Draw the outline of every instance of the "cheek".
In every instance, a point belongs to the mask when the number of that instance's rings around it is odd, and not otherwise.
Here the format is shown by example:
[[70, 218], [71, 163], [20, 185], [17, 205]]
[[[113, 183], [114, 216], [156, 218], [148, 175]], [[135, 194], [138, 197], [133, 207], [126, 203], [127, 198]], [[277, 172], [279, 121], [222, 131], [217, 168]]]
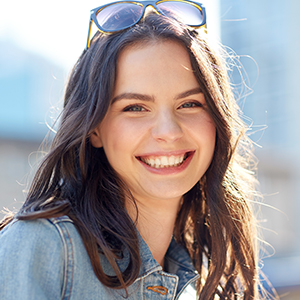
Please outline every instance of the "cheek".
[[200, 116], [188, 119], [188, 120], [186, 124], [187, 126], [187, 130], [192, 133], [193, 133], [194, 136], [199, 142], [204, 143], [209, 147], [209, 146], [214, 148], [216, 137], [216, 128], [214, 123], [211, 117], [207, 114]]
[[216, 128], [214, 124], [211, 120], [202, 123], [198, 125], [199, 131], [198, 129], [197, 136], [194, 137], [198, 140], [198, 144], [200, 148], [200, 156], [202, 157], [205, 168], [208, 168], [213, 158], [215, 150], [216, 136]]
[[205, 130], [208, 141], [209, 139], [213, 145], [215, 145], [216, 137], [216, 128], [213, 122], [212, 121], [208, 121], [205, 127]]
[[115, 120], [112, 122], [105, 122], [101, 128], [101, 132], [103, 147], [106, 154], [109, 160], [115, 159], [114, 156], [121, 157], [129, 154], [130, 152], [133, 153], [136, 144], [138, 143], [139, 137], [141, 137], [142, 133], [145, 129], [140, 122], [131, 122], [124, 120]]
[[215, 150], [216, 136], [216, 130], [214, 126], [212, 126], [208, 128], [204, 128], [206, 129], [206, 132], [204, 136], [202, 137], [201, 142], [201, 148], [200, 152], [202, 152], [204, 156], [204, 158], [207, 164], [207, 168], [210, 165], [214, 155]]
[[210, 148], [211, 154], [211, 158], [212, 158], [214, 153], [216, 140], [216, 128], [213, 122], [212, 121], [208, 121], [205, 127], [206, 137], [206, 139], [209, 144], [211, 149]]
[[118, 143], [124, 142], [125, 144], [128, 140], [128, 143], [133, 143], [137, 141], [149, 131], [150, 124], [149, 120], [147, 120], [143, 118], [138, 118], [134, 119], [130, 119], [120, 120], [117, 122], [111, 123], [108, 129], [110, 133], [110, 137], [114, 139], [119, 139]]

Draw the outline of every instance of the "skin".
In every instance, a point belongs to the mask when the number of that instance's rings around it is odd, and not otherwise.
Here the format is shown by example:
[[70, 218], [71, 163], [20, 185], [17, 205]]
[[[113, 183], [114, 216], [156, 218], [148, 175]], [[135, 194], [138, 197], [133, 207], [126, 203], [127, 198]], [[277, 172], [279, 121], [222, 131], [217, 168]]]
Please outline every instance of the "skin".
[[[116, 81], [112, 103], [104, 119], [95, 130], [91, 137], [93, 147], [103, 147], [107, 157], [111, 165], [128, 186], [136, 200], [139, 213], [137, 223], [137, 228], [149, 247], [155, 259], [162, 265], [166, 251], [171, 240], [176, 217], [183, 195], [193, 187], [205, 173], [211, 162], [214, 151], [216, 132], [215, 126], [207, 110], [205, 99], [193, 74], [188, 54], [184, 47], [176, 41], [156, 41], [154, 42], [142, 43], [126, 48], [119, 56]], [[132, 203], [128, 199], [126, 206], [128, 212], [132, 219], [136, 222], [136, 211]], [[181, 162], [174, 165], [175, 158]], [[156, 158], [157, 165], [153, 164]], [[187, 158], [182, 162], [183, 157]]]

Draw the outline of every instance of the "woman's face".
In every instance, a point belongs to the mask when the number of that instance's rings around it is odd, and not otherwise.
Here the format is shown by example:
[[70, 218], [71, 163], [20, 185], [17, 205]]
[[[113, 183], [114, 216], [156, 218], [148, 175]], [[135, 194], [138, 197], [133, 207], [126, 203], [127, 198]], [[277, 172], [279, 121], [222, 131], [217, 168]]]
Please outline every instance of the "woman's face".
[[204, 97], [193, 73], [188, 53], [182, 45], [173, 41], [162, 41], [160, 42], [146, 43], [128, 47], [120, 54], [117, 67], [117, 74], [112, 103], [105, 117], [92, 136], [91, 141], [94, 147], [103, 147], [108, 160], [113, 168], [128, 186], [137, 201], [143, 201], [159, 199], [179, 199], [196, 184], [206, 171], [210, 164], [214, 151], [216, 131], [215, 126], [208, 112]]

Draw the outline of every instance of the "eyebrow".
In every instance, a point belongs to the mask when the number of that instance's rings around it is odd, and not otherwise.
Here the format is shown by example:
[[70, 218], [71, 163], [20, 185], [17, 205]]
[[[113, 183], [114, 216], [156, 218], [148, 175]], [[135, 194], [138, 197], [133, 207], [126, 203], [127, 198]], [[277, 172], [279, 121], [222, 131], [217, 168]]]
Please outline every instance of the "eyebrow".
[[[117, 101], [119, 101], [125, 99], [132, 99], [144, 101], [154, 101], [154, 97], [149, 95], [136, 93], [124, 93], [117, 96], [112, 99], [111, 104], [112, 104]], [[177, 100], [193, 95], [197, 94], [202, 93], [202, 91], [199, 86], [196, 88], [192, 89], [179, 94], [175, 97], [175, 100]]]
[[181, 99], [189, 96], [197, 94], [202, 93], [202, 89], [201, 91], [200, 87], [198, 87], [184, 92], [182, 93], [181, 93], [175, 97], [175, 100]]
[[144, 101], [154, 101], [154, 97], [152, 96], [147, 95], [143, 94], [135, 93], [124, 93], [117, 96], [112, 99], [111, 104], [112, 104], [117, 101], [125, 99], [132, 99]]

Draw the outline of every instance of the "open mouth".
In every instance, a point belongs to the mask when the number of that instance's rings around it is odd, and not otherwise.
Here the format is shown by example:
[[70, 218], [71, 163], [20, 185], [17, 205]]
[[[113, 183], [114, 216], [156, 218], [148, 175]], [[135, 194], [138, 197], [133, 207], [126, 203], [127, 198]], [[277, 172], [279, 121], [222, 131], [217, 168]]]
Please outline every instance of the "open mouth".
[[184, 162], [193, 152], [187, 152], [185, 153], [180, 155], [162, 156], [150, 156], [144, 157], [140, 156], [136, 158], [138, 159], [149, 166], [157, 169], [164, 168], [168, 168], [181, 166]]

